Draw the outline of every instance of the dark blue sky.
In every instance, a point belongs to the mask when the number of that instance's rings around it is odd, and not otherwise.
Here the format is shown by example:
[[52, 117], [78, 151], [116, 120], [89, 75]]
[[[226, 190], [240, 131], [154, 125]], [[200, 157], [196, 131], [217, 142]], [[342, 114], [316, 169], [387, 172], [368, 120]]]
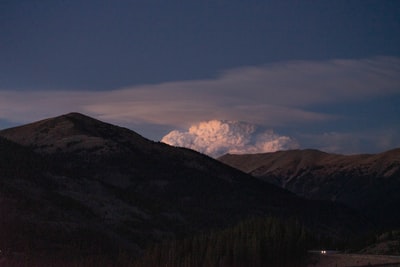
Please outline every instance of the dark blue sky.
[[0, 76], [1, 86], [13, 89], [58, 89], [79, 88], [95, 90], [114, 89], [123, 86], [212, 77], [219, 71], [234, 67], [263, 64], [271, 62], [297, 59], [312, 60], [343, 58], [361, 58], [379, 55], [400, 55], [400, 1], [394, 1], [237, 1], [233, 0], [221, 1], [90, 1], [31, 0], [25, 1], [13, 0], [0, 2], [1, 19], [0, 30], [1, 49]]
[[[329, 64], [338, 60], [353, 60], [351, 64], [363, 71], [368, 63], [360, 67], [356, 62], [381, 57], [375, 68], [383, 68], [381, 78], [386, 76], [395, 77], [399, 70], [400, 46], [400, 1], [371, 0], [349, 1], [253, 1], [222, 0], [208, 1], [173, 1], [149, 0], [144, 1], [54, 0], [1, 0], [0, 5], [0, 89], [3, 105], [0, 109], [0, 127], [65, 111], [52, 105], [46, 113], [33, 107], [27, 110], [26, 117], [18, 105], [24, 98], [25, 92], [40, 92], [51, 101], [59, 99], [49, 92], [72, 92], [75, 100], [69, 100], [70, 95], [64, 97], [63, 103], [69, 102], [71, 108], [117, 121], [117, 113], [112, 114], [111, 109], [92, 109], [99, 104], [78, 103], [78, 92], [116, 92], [122, 88], [130, 88], [134, 91], [144, 87], [158, 86], [170, 82], [218, 80], [224, 73], [249, 67], [266, 69], [272, 64], [290, 64], [301, 61], [303, 68], [308, 68], [307, 61], [311, 64]], [[321, 133], [337, 128], [339, 132], [345, 131], [350, 118], [362, 119], [362, 114], [368, 114], [371, 124], [361, 129], [367, 129], [375, 124], [382, 128], [382, 120], [387, 120], [399, 138], [398, 117], [400, 98], [398, 80], [391, 79], [390, 93], [360, 94], [359, 98], [343, 96], [339, 100], [324, 102], [317, 101], [306, 105], [289, 103], [290, 108], [300, 108], [305, 111], [345, 117], [345, 120], [330, 121], [320, 121], [312, 127]], [[127, 114], [120, 112], [124, 125], [131, 127], [144, 125], [143, 134], [155, 139], [162, 137], [166, 129], [197, 123], [201, 119], [235, 119], [229, 116], [214, 114], [191, 121], [161, 123], [147, 118], [127, 120]], [[280, 125], [262, 122], [266, 128], [290, 129], [298, 123]], [[324, 85], [324, 75], [318, 71], [311, 76]], [[362, 73], [351, 69], [361, 81], [365, 75], [369, 77], [372, 70]], [[250, 84], [241, 86], [243, 93], [255, 83], [249, 78], [244, 78]], [[305, 133], [307, 129], [300, 119], [297, 132]], [[321, 90], [321, 95], [330, 96], [329, 89]], [[254, 94], [263, 90], [258, 87], [249, 91]], [[11, 101], [17, 101], [15, 105], [16, 111], [12, 110]], [[285, 103], [266, 102], [287, 107]], [[256, 119], [250, 123], [261, 123]], [[393, 145], [400, 145], [398, 139]], [[341, 78], [346, 75], [339, 71]], [[282, 77], [278, 84], [284, 83]], [[267, 81], [265, 85], [271, 91]], [[261, 93], [268, 99], [268, 94]]]

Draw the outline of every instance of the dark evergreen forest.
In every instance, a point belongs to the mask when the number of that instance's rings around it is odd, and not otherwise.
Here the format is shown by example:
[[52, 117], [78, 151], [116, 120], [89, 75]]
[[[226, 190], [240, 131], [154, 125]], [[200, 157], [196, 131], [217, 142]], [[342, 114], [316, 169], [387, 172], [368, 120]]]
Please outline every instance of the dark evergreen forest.
[[135, 267], [164, 266], [187, 267], [230, 267], [287, 266], [305, 266], [305, 265], [310, 238], [304, 227], [295, 221], [285, 222], [275, 218], [267, 218], [265, 219], [255, 218], [244, 221], [233, 227], [218, 231], [214, 231], [206, 234], [202, 234], [180, 240], [173, 240], [167, 241], [154, 245], [146, 251], [141, 259], [134, 264]]

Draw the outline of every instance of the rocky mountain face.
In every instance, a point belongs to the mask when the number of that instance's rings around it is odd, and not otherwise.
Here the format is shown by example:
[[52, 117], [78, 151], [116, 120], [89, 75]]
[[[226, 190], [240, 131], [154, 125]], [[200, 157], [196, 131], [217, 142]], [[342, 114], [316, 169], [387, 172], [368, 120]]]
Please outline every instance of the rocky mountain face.
[[250, 174], [258, 178], [294, 192], [298, 195], [311, 199], [319, 199], [342, 203], [359, 211], [371, 218], [379, 225], [391, 227], [400, 227], [400, 214], [397, 210], [400, 204], [400, 149], [395, 149], [380, 154], [344, 155], [330, 154], [315, 150], [301, 150], [281, 151], [272, 153], [239, 155], [225, 155], [218, 159], [224, 163]]
[[199, 153], [186, 149], [173, 147], [146, 139], [130, 130], [102, 122], [78, 113], [72, 113], [66, 115], [0, 131], [0, 250], [5, 251], [53, 255], [60, 254], [67, 256], [71, 254], [112, 253], [122, 249], [136, 254], [149, 243], [164, 238], [182, 236], [204, 230], [231, 225], [244, 218], [270, 215], [286, 218], [297, 218], [318, 233], [336, 236], [354, 234], [365, 229], [368, 225], [350, 209], [332, 203], [307, 200], [285, 190], [260, 180]]

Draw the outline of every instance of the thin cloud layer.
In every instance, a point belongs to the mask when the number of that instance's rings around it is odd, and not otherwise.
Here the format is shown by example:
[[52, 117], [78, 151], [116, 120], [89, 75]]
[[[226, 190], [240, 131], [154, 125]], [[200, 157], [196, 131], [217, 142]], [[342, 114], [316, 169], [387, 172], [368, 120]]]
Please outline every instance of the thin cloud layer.
[[192, 126], [186, 131], [182, 131], [176, 130], [172, 131], [163, 137], [161, 141], [170, 145], [190, 148], [211, 156], [216, 157], [228, 153], [242, 154], [247, 153], [251, 153], [274, 152], [274, 151], [298, 148], [297, 142], [291, 138], [286, 136], [281, 136], [275, 133], [271, 130], [265, 131], [259, 131], [256, 125], [243, 122], [212, 120], [205, 122], [201, 122]]
[[369, 98], [400, 93], [400, 58], [379, 57], [370, 59], [356, 60], [337, 60], [318, 62], [297, 61], [273, 64], [255, 67], [247, 67], [226, 71], [215, 79], [205, 80], [172, 82], [161, 84], [127, 88], [108, 93], [103, 102], [95, 103], [86, 107], [89, 111], [107, 116], [112, 119], [117, 118], [135, 119], [157, 124], [164, 124], [183, 127], [189, 125], [194, 122], [205, 121], [213, 119], [248, 121], [254, 123], [268, 125], [273, 127], [285, 125], [289, 123], [311, 123], [335, 119], [334, 115], [311, 110], [307, 108], [315, 105], [341, 103], [345, 101], [358, 101]]
[[400, 58], [388, 57], [379, 57], [370, 59], [354, 60], [338, 60], [315, 62], [301, 61], [287, 62], [255, 67], [247, 67], [225, 71], [215, 79], [171, 82], [153, 85], [145, 85], [103, 92], [89, 91], [48, 91], [24, 92], [0, 90], [0, 118], [24, 122], [40, 117], [72, 111], [78, 111], [116, 122], [128, 122], [158, 124], [183, 127], [196, 122], [214, 119], [246, 121], [275, 127], [296, 122], [312, 122], [325, 121], [336, 117], [333, 115], [309, 110], [308, 106], [366, 99], [371, 97], [395, 94], [400, 92]]
[[[171, 82], [149, 85], [143, 85], [106, 91], [61, 90], [51, 91], [16, 91], [0, 89], [0, 120], [16, 123], [24, 123], [73, 111], [82, 112], [94, 117], [124, 126], [147, 125], [152, 135], [156, 126], [163, 128], [154, 139], [159, 140], [167, 130], [187, 128], [198, 122], [214, 120], [243, 121], [276, 129], [294, 124], [304, 132], [310, 125], [314, 126], [320, 123], [330, 123], [339, 124], [343, 117], [351, 114], [335, 114], [334, 109], [327, 113], [321, 106], [348, 103], [353, 106], [378, 97], [400, 96], [400, 57], [376, 57], [366, 59], [318, 61], [292, 61], [253, 67], [244, 67], [223, 72], [213, 79]], [[146, 130], [140, 129], [142, 135], [147, 136]]]

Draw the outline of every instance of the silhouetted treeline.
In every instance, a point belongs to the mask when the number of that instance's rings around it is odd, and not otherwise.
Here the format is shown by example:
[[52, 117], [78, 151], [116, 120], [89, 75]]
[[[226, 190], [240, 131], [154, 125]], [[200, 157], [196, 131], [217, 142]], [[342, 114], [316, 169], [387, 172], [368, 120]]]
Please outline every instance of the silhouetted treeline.
[[252, 219], [241, 223], [236, 226], [220, 231], [215, 231], [208, 234], [203, 234], [181, 240], [168, 241], [155, 245], [146, 251], [142, 258], [133, 266], [138, 267], [150, 267], [164, 266], [187, 267], [240, 267], [244, 266], [248, 267], [269, 266], [305, 266], [304, 262], [306, 258], [309, 238], [307, 233], [303, 226], [296, 221], [284, 222], [274, 218], [268, 218], [266, 219]]

